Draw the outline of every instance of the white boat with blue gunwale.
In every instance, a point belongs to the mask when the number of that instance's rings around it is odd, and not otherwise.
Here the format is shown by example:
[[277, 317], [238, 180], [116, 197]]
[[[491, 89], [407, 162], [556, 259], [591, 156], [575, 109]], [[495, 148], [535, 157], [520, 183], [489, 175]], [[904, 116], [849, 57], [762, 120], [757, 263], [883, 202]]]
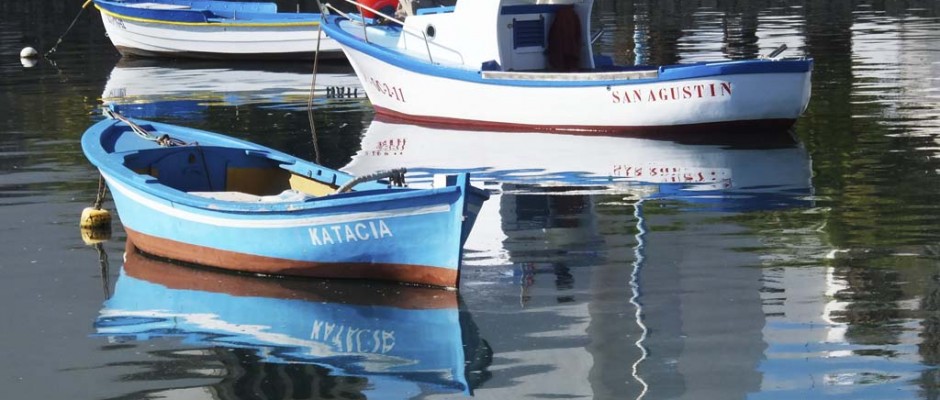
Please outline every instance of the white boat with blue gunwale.
[[451, 124], [485, 129], [556, 130], [606, 133], [684, 131], [740, 128], [747, 131], [789, 128], [805, 110], [810, 99], [812, 59], [779, 57], [779, 50], [759, 59], [658, 66], [615, 66], [609, 57], [595, 55], [592, 49], [591, 16], [593, 0], [458, 0], [455, 6], [414, 9], [407, 0], [402, 0], [397, 19], [387, 13], [381, 21], [336, 13], [324, 15], [322, 29], [339, 43], [363, 84], [376, 112], [410, 122]]
[[212, 0], [94, 0], [95, 7], [101, 12], [103, 23], [109, 38], [122, 55], [215, 59], [282, 59], [312, 60], [319, 49], [320, 58], [342, 58], [342, 53], [337, 44], [319, 31], [320, 13], [279, 12], [275, 2], [251, 2]]
[[82, 137], [82, 148], [89, 161], [96, 166], [107, 183], [127, 235], [142, 252], [176, 260], [260, 274], [385, 280], [444, 287], [458, 287], [462, 249], [483, 202], [489, 197], [488, 193], [470, 185], [468, 174], [440, 175], [435, 188], [419, 189], [391, 186], [404, 171], [355, 177], [262, 146], [210, 132], [141, 120], [131, 120], [108, 110], [113, 119], [105, 119], [90, 127]]

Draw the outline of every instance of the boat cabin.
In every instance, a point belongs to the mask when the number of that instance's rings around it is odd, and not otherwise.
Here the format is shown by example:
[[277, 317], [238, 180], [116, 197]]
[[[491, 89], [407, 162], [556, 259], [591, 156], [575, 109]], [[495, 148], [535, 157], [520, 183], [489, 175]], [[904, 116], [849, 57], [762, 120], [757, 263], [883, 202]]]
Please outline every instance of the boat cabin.
[[[462, 65], [469, 68], [490, 71], [544, 71], [567, 72], [593, 69], [595, 64], [591, 46], [590, 19], [593, 0], [459, 0], [454, 7], [418, 8], [405, 18], [405, 27], [396, 47], [418, 56], [429, 57], [433, 63]], [[496, 20], [496, 27], [489, 24]]]

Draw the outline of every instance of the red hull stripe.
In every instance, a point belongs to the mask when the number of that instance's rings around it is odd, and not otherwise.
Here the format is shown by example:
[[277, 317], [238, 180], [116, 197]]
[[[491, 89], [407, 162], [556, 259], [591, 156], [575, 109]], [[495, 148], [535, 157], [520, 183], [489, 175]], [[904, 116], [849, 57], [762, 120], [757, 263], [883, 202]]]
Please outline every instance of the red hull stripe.
[[236, 271], [268, 275], [299, 276], [321, 278], [368, 279], [391, 281], [445, 287], [458, 287], [459, 271], [442, 268], [418, 265], [355, 263], [329, 263], [292, 260], [240, 253], [189, 244], [143, 234], [124, 227], [129, 240], [144, 253], [180, 261]]
[[337, 280], [319, 281], [307, 279], [272, 279], [171, 263], [142, 254], [129, 239], [126, 244], [124, 270], [128, 276], [180, 290], [197, 290], [241, 297], [259, 297], [359, 305], [378, 305], [391, 306], [404, 309], [434, 309], [457, 308], [458, 304], [455, 292], [443, 292], [437, 289], [416, 287], [404, 287], [398, 284], [377, 282], [367, 283]]
[[457, 118], [412, 115], [402, 113], [378, 106], [373, 106], [378, 115], [395, 120], [433, 127], [470, 130], [523, 131], [554, 132], [578, 135], [620, 135], [633, 137], [652, 136], [664, 134], [694, 134], [765, 133], [769, 131], [784, 131], [788, 129], [795, 123], [796, 119], [776, 119], [718, 122], [708, 123], [662, 126], [590, 126], [568, 125], [535, 125], [461, 119]]

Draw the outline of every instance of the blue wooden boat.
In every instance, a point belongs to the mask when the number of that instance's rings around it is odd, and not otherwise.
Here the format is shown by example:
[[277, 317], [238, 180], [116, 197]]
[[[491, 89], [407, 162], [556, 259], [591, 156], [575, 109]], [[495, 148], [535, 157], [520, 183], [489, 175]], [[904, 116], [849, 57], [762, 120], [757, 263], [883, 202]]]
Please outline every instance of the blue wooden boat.
[[[463, 245], [488, 194], [470, 185], [468, 174], [440, 175], [435, 188], [419, 189], [392, 186], [391, 181], [403, 172], [355, 177], [256, 144], [205, 131], [142, 120], [131, 120], [109, 110], [110, 117], [91, 126], [82, 137], [83, 152], [106, 180], [125, 231], [141, 251], [163, 257], [210, 266], [261, 274], [386, 280], [445, 287], [457, 287]], [[389, 180], [374, 180], [388, 175]]]
[[312, 59], [319, 48], [320, 58], [342, 58], [342, 53], [336, 42], [319, 33], [320, 13], [279, 12], [276, 2], [259, 2], [204, 0], [94, 0], [95, 7], [101, 12], [103, 24], [112, 43], [123, 55], [215, 59]]
[[[174, 264], [141, 254], [128, 241], [124, 265], [115, 284], [113, 295], [105, 302], [94, 323], [95, 335], [124, 343], [157, 339], [179, 339], [186, 346], [241, 349], [272, 369], [280, 365], [312, 364], [325, 368], [330, 375], [364, 378], [370, 382], [363, 395], [398, 393], [470, 393], [466, 372], [476, 368], [470, 362], [488, 349], [469, 317], [460, 314], [457, 292], [390, 284], [294, 279], [266, 279]], [[306, 387], [310, 382], [297, 382]]]

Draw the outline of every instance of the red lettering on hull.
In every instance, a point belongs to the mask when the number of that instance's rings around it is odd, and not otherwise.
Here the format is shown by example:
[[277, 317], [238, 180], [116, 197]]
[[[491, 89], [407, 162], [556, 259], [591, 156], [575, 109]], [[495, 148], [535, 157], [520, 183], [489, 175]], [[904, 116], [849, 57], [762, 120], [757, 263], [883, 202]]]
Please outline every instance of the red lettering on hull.
[[646, 102], [650, 103], [655, 102], [702, 99], [705, 98], [714, 98], [731, 97], [733, 92], [733, 87], [731, 82], [718, 82], [714, 83], [689, 85], [665, 85], [644, 89], [613, 90], [611, 93], [611, 102], [615, 104], [629, 104]]

